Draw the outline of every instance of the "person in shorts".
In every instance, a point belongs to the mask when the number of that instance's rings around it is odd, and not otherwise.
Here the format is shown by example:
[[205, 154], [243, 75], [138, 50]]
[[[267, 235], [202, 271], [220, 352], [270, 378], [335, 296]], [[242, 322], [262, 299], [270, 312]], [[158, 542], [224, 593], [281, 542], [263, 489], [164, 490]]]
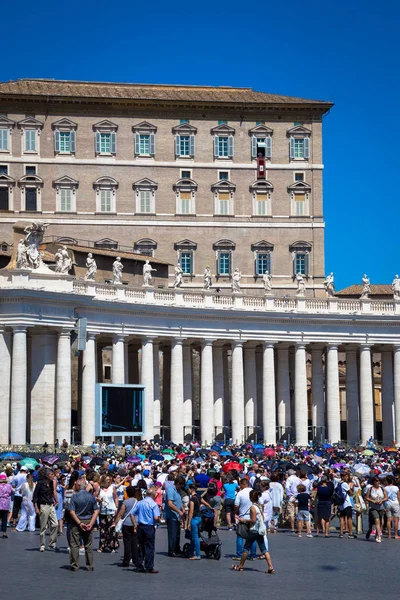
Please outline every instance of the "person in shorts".
[[214, 512], [214, 527], [217, 527], [219, 513], [221, 506], [222, 501], [222, 497], [218, 495], [218, 490], [216, 482], [210, 480], [206, 491], [202, 496], [201, 503], [208, 508], [212, 509]]
[[234, 510], [236, 494], [239, 487], [238, 483], [236, 482], [231, 474], [228, 474], [227, 480], [223, 485], [224, 493], [225, 491], [224, 506], [226, 520], [229, 530], [232, 530], [234, 523], [232, 520], [232, 513], [234, 519]]
[[343, 491], [345, 495], [344, 502], [339, 506], [340, 526], [340, 531], [339, 538], [344, 538], [344, 533], [347, 529], [349, 538], [356, 538], [357, 536], [353, 534], [353, 527], [352, 518], [353, 506], [351, 498], [353, 494], [353, 485], [351, 482], [349, 474], [346, 472], [341, 472], [341, 482], [337, 485], [341, 485]]
[[296, 502], [298, 509], [297, 519], [298, 529], [298, 537], [302, 537], [303, 524], [305, 524], [307, 537], [312, 538], [310, 520], [311, 522], [310, 510], [310, 506], [311, 496], [307, 492], [306, 486], [303, 484], [297, 485], [297, 491]]
[[388, 538], [391, 538], [391, 533], [392, 521], [394, 525], [394, 539], [400, 539], [400, 537], [398, 534], [399, 527], [400, 509], [400, 494], [399, 487], [394, 484], [394, 477], [389, 474], [386, 478], [386, 484], [385, 488], [388, 498], [387, 502], [385, 504], [385, 511], [387, 518], [387, 524]]

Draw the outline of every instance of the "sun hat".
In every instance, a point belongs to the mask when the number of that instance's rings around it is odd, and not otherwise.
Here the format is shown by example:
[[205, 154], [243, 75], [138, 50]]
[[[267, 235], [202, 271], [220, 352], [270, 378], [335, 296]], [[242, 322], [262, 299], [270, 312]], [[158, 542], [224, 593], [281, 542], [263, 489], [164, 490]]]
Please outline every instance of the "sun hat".
[[2, 473], [0, 475], [0, 481], [7, 481], [7, 477], [6, 474]]
[[21, 466], [20, 471], [24, 471], [28, 472], [28, 468], [24, 465], [25, 466]]

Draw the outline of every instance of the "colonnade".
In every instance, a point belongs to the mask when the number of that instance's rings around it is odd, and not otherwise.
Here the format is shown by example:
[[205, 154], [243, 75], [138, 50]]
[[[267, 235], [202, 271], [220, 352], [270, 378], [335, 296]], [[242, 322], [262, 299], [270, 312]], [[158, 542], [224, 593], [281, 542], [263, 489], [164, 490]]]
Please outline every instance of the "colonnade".
[[[194, 425], [194, 375], [192, 361], [192, 348], [199, 349], [200, 362], [198, 392], [200, 400], [199, 422], [201, 442], [210, 442], [225, 431], [233, 442], [241, 443], [254, 433], [268, 445], [288, 435], [300, 446], [305, 446], [310, 438], [308, 396], [312, 395], [311, 418], [313, 432], [333, 443], [341, 440], [341, 422], [339, 384], [338, 344], [274, 343], [270, 341], [214, 340], [210, 338], [200, 340], [176, 338], [136, 337], [114, 334], [112, 338], [89, 332], [81, 360], [79, 416], [83, 443], [91, 444], [95, 436], [95, 383], [102, 380], [98, 372], [97, 342], [112, 346], [112, 383], [142, 383], [146, 389], [144, 439], [150, 439], [164, 431], [166, 439], [179, 443], [191, 432]], [[71, 440], [71, 365], [70, 330], [17, 325], [0, 330], [0, 374], [2, 385], [0, 391], [0, 444], [24, 444], [27, 440], [37, 445], [54, 438]], [[375, 435], [374, 385], [371, 365], [374, 348], [369, 344], [340, 346], [340, 351], [346, 353], [346, 415], [341, 418], [347, 421], [347, 441], [351, 443], [364, 442]], [[385, 443], [400, 442], [400, 345], [379, 346], [382, 367], [381, 380], [383, 439]], [[140, 374], [136, 354], [131, 352], [132, 342], [140, 346]], [[229, 379], [227, 349], [231, 354]], [[311, 362], [311, 368], [307, 364], [307, 356]]]

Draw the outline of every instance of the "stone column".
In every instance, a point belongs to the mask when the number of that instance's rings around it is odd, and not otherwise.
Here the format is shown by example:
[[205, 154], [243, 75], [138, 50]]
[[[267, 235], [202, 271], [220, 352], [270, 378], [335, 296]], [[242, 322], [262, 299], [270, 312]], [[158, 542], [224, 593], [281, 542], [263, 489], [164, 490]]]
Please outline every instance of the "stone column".
[[348, 443], [354, 445], [359, 443], [360, 439], [360, 425], [359, 402], [359, 387], [358, 378], [357, 355], [357, 351], [354, 349], [348, 349], [346, 352], [346, 404], [347, 438]]
[[200, 416], [201, 438], [202, 443], [210, 444], [214, 438], [214, 410], [213, 365], [213, 351], [212, 340], [208, 339], [202, 344], [201, 353], [201, 370], [200, 393]]
[[312, 417], [313, 435], [318, 442], [325, 438], [325, 414], [324, 391], [323, 366], [322, 361], [322, 350], [319, 348], [312, 348], [311, 354], [312, 356], [312, 379], [311, 383], [312, 387]]
[[381, 386], [382, 408], [382, 421], [383, 445], [391, 445], [394, 439], [394, 431], [393, 412], [394, 406], [393, 402], [394, 396], [393, 369], [393, 357], [391, 349], [382, 351], [381, 356]]
[[0, 388], [0, 445], [8, 445], [10, 441], [10, 394], [11, 372], [11, 332], [6, 331], [4, 327], [0, 327], [0, 379], [1, 383]]
[[308, 417], [307, 394], [306, 356], [305, 344], [298, 343], [295, 348], [295, 420], [296, 446], [307, 446], [308, 442]]
[[129, 344], [128, 349], [128, 383], [133, 384], [139, 384], [139, 359], [138, 346], [131, 344]]
[[364, 344], [360, 346], [360, 409], [361, 431], [361, 443], [364, 445], [371, 436], [374, 438], [374, 405], [371, 360], [371, 349], [369, 345]]
[[289, 365], [289, 348], [287, 347], [278, 345], [277, 354], [278, 365], [277, 378], [277, 401], [278, 423], [278, 436], [287, 437], [287, 433], [290, 433], [291, 421], [290, 390]]
[[190, 342], [186, 342], [183, 346], [183, 415], [184, 439], [188, 435], [190, 440], [192, 435], [193, 413], [193, 393], [192, 370], [192, 348]]
[[253, 438], [256, 424], [257, 406], [257, 383], [256, 374], [255, 347], [244, 347], [244, 397], [245, 439]]
[[223, 357], [224, 352], [221, 343], [215, 343], [213, 347], [213, 365], [214, 387], [214, 428], [213, 437], [215, 438], [222, 439], [224, 420], [224, 380]]
[[396, 446], [400, 447], [400, 345], [395, 345], [393, 349], [394, 354], [393, 357], [394, 363], [393, 367], [394, 371], [394, 400], [395, 422], [395, 438]]
[[70, 330], [62, 330], [59, 334], [58, 338], [57, 351], [56, 380], [56, 436], [61, 444], [64, 438], [70, 443], [71, 437], [71, 396], [72, 392], [71, 379], [71, 357]]
[[[227, 427], [231, 426], [231, 399], [230, 388], [229, 365], [229, 360], [227, 348], [223, 348], [223, 363], [224, 397], [223, 408], [224, 414], [223, 425]], [[227, 439], [230, 437], [227, 435]], [[227, 433], [227, 429], [225, 433]]]
[[153, 338], [149, 337], [143, 337], [142, 342], [141, 369], [141, 384], [145, 386], [145, 419], [143, 440], [151, 441], [154, 437], [154, 395], [153, 378], [154, 374], [153, 353]]
[[125, 364], [124, 341], [125, 336], [119, 334], [113, 335], [112, 354], [112, 384], [125, 384], [125, 375], [124, 370]]
[[232, 442], [235, 443], [242, 443], [244, 438], [244, 393], [243, 360], [243, 343], [240, 341], [234, 341], [232, 344], [232, 380], [231, 403]]
[[153, 342], [153, 391], [154, 395], [153, 414], [154, 432], [154, 436], [159, 436], [161, 432], [160, 433], [161, 417], [161, 402], [160, 379], [160, 365], [159, 346], [159, 342]]
[[264, 439], [266, 444], [276, 444], [276, 405], [275, 382], [274, 348], [274, 344], [266, 342], [264, 343], [263, 360], [263, 425]]
[[81, 418], [81, 437], [83, 445], [91, 445], [95, 437], [95, 395], [96, 373], [96, 344], [95, 339], [96, 335], [92, 333], [88, 333], [87, 337], [86, 348], [83, 352], [82, 359], [82, 395]]
[[256, 414], [257, 436], [261, 439], [261, 435], [263, 419], [263, 350], [263, 346], [258, 345], [255, 350], [256, 370], [256, 377], [257, 399]]
[[339, 383], [338, 356], [338, 346], [330, 343], [327, 348], [327, 373], [326, 382], [327, 400], [327, 418], [328, 438], [331, 443], [336, 443], [341, 440], [340, 421], [340, 406]]
[[124, 382], [125, 384], [129, 384], [129, 344], [130, 343], [128, 339], [125, 339], [124, 342]]
[[171, 441], [178, 444], [183, 442], [183, 355], [182, 348], [183, 340], [179, 338], [180, 339], [173, 339], [171, 343], [171, 362], [170, 409], [170, 423]]
[[171, 346], [163, 345], [163, 379], [162, 402], [162, 422], [163, 426], [169, 428], [164, 430], [164, 437], [168, 442], [171, 438], [170, 426], [171, 408], [170, 400], [171, 384]]
[[11, 444], [16, 445], [21, 445], [26, 443], [27, 405], [27, 328], [23, 326], [14, 326], [13, 331], [12, 362], [11, 365]]

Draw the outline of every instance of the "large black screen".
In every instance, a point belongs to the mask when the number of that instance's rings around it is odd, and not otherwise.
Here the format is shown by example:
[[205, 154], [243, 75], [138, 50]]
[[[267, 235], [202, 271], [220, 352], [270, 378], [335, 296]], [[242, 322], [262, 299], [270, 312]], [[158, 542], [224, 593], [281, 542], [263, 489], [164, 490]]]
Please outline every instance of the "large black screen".
[[101, 386], [101, 422], [103, 435], [131, 433], [141, 433], [143, 429], [142, 415], [143, 393], [144, 389], [120, 386]]

